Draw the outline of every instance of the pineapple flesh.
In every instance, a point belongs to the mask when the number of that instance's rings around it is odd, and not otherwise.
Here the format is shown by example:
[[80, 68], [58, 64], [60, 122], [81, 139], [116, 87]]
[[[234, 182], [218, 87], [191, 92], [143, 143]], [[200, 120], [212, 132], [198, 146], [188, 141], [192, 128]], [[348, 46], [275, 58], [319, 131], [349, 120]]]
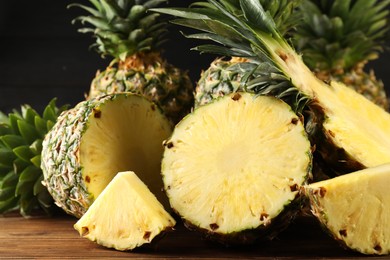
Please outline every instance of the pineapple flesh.
[[172, 127], [169, 121], [162, 113], [156, 105], [139, 95], [126, 93], [103, 96], [79, 103], [76, 107], [67, 111], [60, 116], [56, 124], [47, 135], [43, 143], [42, 158], [42, 167], [45, 179], [45, 184], [56, 202], [61, 207], [68, 213], [80, 218], [118, 171], [134, 170], [163, 203], [167, 200], [161, 189], [163, 185], [160, 176], [160, 164], [163, 151], [162, 143], [171, 133]]
[[187, 72], [176, 67], [165, 60], [162, 56], [162, 44], [166, 41], [167, 27], [167, 22], [157, 14], [148, 12], [150, 8], [155, 7], [167, 1], [164, 0], [126, 1], [116, 0], [112, 1], [98, 0], [90, 0], [92, 6], [77, 4], [70, 5], [80, 7], [90, 14], [76, 18], [75, 21], [81, 21], [85, 27], [78, 30], [83, 33], [92, 33], [97, 41], [92, 45], [101, 56], [110, 56], [114, 59], [104, 71], [98, 71], [91, 83], [90, 90], [87, 98], [93, 98], [101, 95], [124, 92], [130, 92], [143, 95], [160, 106], [169, 119], [176, 123], [189, 112], [193, 104], [193, 86]]
[[134, 172], [128, 171], [118, 173], [107, 186], [87, 211], [77, 222], [74, 226], [81, 236], [95, 242], [100, 245], [122, 251], [134, 249], [141, 246], [152, 242], [156, 237], [174, 228], [175, 220], [165, 210], [163, 206]]
[[257, 96], [247, 93], [237, 93], [227, 95], [197, 109], [181, 121], [175, 128], [173, 134], [165, 143], [165, 150], [162, 163], [162, 171], [164, 186], [172, 208], [182, 217], [189, 228], [203, 231], [210, 239], [229, 244], [251, 243], [260, 238], [265, 238], [265, 234], [281, 216], [296, 213], [293, 209], [288, 213], [289, 206], [297, 201], [299, 187], [305, 183], [311, 168], [311, 147], [300, 119], [287, 104], [276, 98], [263, 96]]
[[309, 198], [312, 212], [331, 235], [345, 246], [364, 254], [373, 254], [382, 255], [390, 253], [390, 231], [389, 227], [390, 219], [390, 192], [389, 188], [390, 178], [390, 164], [384, 164], [379, 166], [362, 170], [327, 180], [310, 184], [304, 188], [305, 192]]

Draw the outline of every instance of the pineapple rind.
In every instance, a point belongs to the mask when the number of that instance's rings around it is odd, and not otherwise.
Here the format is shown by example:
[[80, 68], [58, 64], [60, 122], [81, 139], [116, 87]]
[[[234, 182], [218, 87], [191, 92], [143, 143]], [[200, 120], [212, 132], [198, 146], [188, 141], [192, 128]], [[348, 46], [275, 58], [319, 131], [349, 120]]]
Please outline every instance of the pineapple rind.
[[309, 199], [313, 213], [328, 232], [332, 236], [339, 241], [345, 246], [364, 254], [370, 254], [384, 255], [390, 253], [390, 229], [388, 228], [390, 223], [390, 191], [388, 187], [390, 176], [390, 164], [384, 164], [373, 168], [369, 168], [359, 171], [305, 186], [304, 190]]
[[[300, 120], [287, 104], [275, 98], [262, 96], [257, 97], [248, 93], [238, 93], [225, 96], [197, 109], [177, 125], [171, 138], [165, 142], [165, 149], [162, 165], [163, 182], [172, 207], [189, 225], [202, 230], [212, 237], [230, 237], [232, 242], [236, 236], [241, 243], [249, 243], [261, 235], [250, 230], [263, 229], [272, 225], [273, 220], [283, 212], [291, 202], [295, 200], [298, 193], [295, 189], [306, 181], [311, 167], [311, 158], [310, 145]], [[291, 147], [286, 155], [285, 147]], [[233, 100], [239, 95], [238, 100]]]
[[123, 251], [126, 250], [131, 250], [144, 244], [151, 243], [154, 238], [163, 232], [172, 229], [176, 222], [165, 210], [163, 206], [134, 172], [120, 172], [115, 176], [83, 216], [74, 226], [80, 235], [103, 246]]
[[[44, 182], [57, 205], [64, 209], [67, 213], [80, 218], [96, 198], [118, 171], [131, 170], [137, 169], [142, 179], [148, 183], [159, 198], [164, 199], [163, 194], [160, 190], [163, 184], [159, 174], [160, 162], [163, 150], [161, 142], [170, 135], [172, 126], [156, 105], [139, 95], [128, 93], [122, 93], [103, 96], [79, 103], [76, 107], [67, 111], [60, 116], [56, 124], [46, 137], [43, 143], [42, 158], [42, 168], [44, 175]], [[144, 120], [148, 120], [150, 125], [141, 127]], [[111, 113], [104, 114], [105, 109], [109, 109]], [[119, 109], [120, 114], [110, 108]], [[104, 134], [97, 138], [94, 134]], [[146, 132], [151, 136], [145, 136]], [[138, 160], [134, 160], [135, 155]]]

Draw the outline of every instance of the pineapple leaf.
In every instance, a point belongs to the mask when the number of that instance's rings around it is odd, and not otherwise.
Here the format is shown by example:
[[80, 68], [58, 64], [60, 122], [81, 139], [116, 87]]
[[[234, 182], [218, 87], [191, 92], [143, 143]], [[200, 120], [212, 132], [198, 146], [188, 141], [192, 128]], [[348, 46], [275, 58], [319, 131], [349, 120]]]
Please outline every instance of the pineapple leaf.
[[14, 198], [15, 196], [15, 189], [12, 187], [6, 187], [4, 188], [0, 187], [0, 201], [9, 200], [7, 199]]
[[72, 3], [67, 6], [67, 8], [78, 7], [82, 9], [83, 9], [88, 12], [92, 15], [96, 17], [101, 17], [101, 13], [97, 10], [93, 8], [80, 4], [76, 3]]
[[40, 168], [41, 162], [41, 155], [39, 154], [35, 156], [30, 160], [33, 165], [38, 168]]
[[5, 201], [0, 201], [0, 213], [4, 213], [17, 207], [17, 202], [18, 204], [19, 198], [17, 197], [12, 197]]
[[16, 158], [13, 162], [13, 172], [14, 170], [15, 174], [20, 175], [20, 174], [24, 169], [30, 165], [30, 161], [26, 161], [26, 160], [20, 158]]
[[21, 145], [25, 145], [26, 143], [24, 139], [20, 136], [16, 135], [2, 135], [4, 136], [0, 136], [0, 140], [4, 143], [7, 148], [12, 149], [13, 149]]
[[248, 22], [252, 23], [255, 25], [262, 25], [261, 30], [271, 32], [274, 36], [276, 26], [272, 18], [269, 13], [266, 12], [263, 7], [258, 0], [240, 0], [240, 4], [243, 11], [243, 13]]
[[14, 159], [15, 157], [12, 151], [8, 149], [3, 149], [5, 148], [1, 149], [0, 147], [0, 163], [6, 165]]
[[30, 149], [29, 146], [25, 145], [17, 147], [12, 150], [15, 155], [20, 159], [28, 163], [30, 162], [30, 160], [34, 155]]
[[42, 174], [41, 176], [38, 177], [40, 178], [37, 178], [34, 184], [33, 193], [35, 196], [45, 191], [45, 190], [47, 191], [46, 187], [45, 186], [44, 187], [42, 183], [44, 180], [44, 178]]
[[30, 182], [35, 181], [38, 177], [42, 175], [42, 171], [38, 168], [32, 165], [29, 166], [23, 170], [19, 177], [19, 183], [24, 182]]
[[25, 121], [19, 120], [17, 123], [20, 134], [26, 141], [26, 142], [30, 144], [40, 137], [39, 133], [38, 132], [34, 126]]
[[4, 177], [2, 181], [0, 186], [4, 188], [7, 187], [12, 187], [14, 188], [18, 180], [18, 177], [13, 171], [9, 171]]

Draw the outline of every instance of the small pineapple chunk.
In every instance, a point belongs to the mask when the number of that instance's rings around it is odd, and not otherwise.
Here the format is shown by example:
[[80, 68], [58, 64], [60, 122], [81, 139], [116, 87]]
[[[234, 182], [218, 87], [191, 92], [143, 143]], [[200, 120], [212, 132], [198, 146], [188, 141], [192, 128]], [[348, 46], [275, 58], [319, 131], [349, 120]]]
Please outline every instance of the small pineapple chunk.
[[134, 172], [119, 172], [98, 197], [88, 210], [78, 221], [74, 226], [80, 235], [103, 246], [123, 251], [126, 250], [131, 250], [144, 244], [149, 243], [158, 235], [162, 232], [172, 229], [175, 224], [175, 220], [167, 213], [161, 204]]
[[366, 169], [331, 179], [311, 184], [305, 187], [305, 191], [310, 200], [312, 212], [335, 239], [341, 242], [348, 247], [364, 254], [376, 254], [381, 255], [390, 253], [390, 191], [389, 187], [390, 181], [390, 164], [383, 165]]

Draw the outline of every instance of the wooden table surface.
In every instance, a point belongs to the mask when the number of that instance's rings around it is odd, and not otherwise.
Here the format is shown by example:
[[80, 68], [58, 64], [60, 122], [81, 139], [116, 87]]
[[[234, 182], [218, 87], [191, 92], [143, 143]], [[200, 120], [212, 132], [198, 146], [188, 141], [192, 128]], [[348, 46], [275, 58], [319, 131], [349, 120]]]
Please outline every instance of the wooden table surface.
[[176, 230], [168, 234], [152, 247], [135, 249], [135, 251], [122, 252], [100, 246], [86, 239], [80, 237], [73, 227], [77, 219], [67, 216], [59, 216], [51, 218], [40, 216], [27, 219], [12, 214], [0, 217], [0, 259], [136, 259], [148, 259], [153, 258], [166, 259], [170, 258], [181, 259], [306, 259], [389, 259], [389, 256], [382, 256], [368, 257], [342, 248], [320, 228], [316, 220], [311, 217], [299, 217], [283, 232], [274, 240], [245, 247], [229, 248], [203, 240], [198, 233], [189, 231], [183, 227], [181, 223], [176, 226]]

